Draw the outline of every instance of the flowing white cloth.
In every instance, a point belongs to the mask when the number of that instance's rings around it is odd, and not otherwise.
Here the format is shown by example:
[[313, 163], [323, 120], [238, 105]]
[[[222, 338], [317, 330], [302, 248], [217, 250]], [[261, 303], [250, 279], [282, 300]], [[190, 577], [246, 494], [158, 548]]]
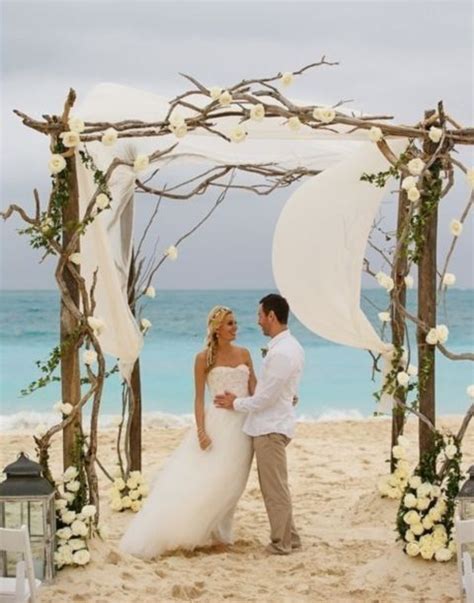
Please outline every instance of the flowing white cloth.
[[[392, 346], [383, 342], [363, 312], [360, 307], [361, 279], [364, 255], [370, 230], [384, 194], [393, 183], [390, 179], [384, 188], [378, 188], [372, 184], [359, 180], [363, 173], [375, 173], [387, 170], [390, 165], [374, 143], [367, 143], [344, 160], [305, 182], [292, 196], [283, 208], [276, 227], [273, 243], [273, 271], [278, 288], [287, 299], [294, 314], [309, 329], [321, 336], [335, 342], [384, 354], [386, 358], [385, 369], [389, 369]], [[392, 151], [398, 155], [406, 146], [407, 140], [398, 140], [391, 143]], [[387, 399], [381, 410], [387, 410], [391, 405]]]
[[[245, 415], [217, 408], [211, 403], [206, 406], [205, 422], [206, 430], [212, 441], [211, 449], [201, 451], [194, 428], [190, 430], [179, 447], [170, 456], [156, 478], [152, 490], [143, 507], [133, 519], [120, 543], [121, 549], [138, 557], [151, 558], [176, 548], [189, 549], [209, 544], [212, 540], [227, 543], [233, 542], [232, 528], [234, 509], [247, 483], [252, 457], [252, 439], [243, 433], [242, 428]], [[209, 373], [207, 383], [212, 398], [219, 393], [230, 391], [240, 396], [248, 395], [249, 370], [245, 364], [234, 367], [214, 367]]]

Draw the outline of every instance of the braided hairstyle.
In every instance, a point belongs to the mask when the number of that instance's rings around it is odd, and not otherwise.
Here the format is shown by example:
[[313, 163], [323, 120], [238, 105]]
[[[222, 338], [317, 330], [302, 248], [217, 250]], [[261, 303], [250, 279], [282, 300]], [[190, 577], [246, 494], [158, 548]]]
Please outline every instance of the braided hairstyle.
[[207, 334], [205, 342], [206, 350], [206, 369], [207, 373], [211, 369], [215, 362], [218, 341], [217, 332], [225, 320], [228, 315], [232, 313], [231, 309], [227, 307], [218, 305], [216, 306], [209, 312], [207, 322]]

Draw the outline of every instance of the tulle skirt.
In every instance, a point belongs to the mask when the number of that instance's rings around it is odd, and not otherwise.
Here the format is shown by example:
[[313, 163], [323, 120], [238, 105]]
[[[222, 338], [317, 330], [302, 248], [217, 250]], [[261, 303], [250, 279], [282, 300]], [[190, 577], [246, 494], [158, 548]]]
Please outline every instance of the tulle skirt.
[[215, 542], [231, 543], [233, 539], [232, 528], [234, 509], [247, 483], [252, 457], [252, 447], [251, 438], [242, 432], [242, 426], [246, 415], [209, 406], [206, 410], [206, 430], [212, 441], [211, 447], [204, 451], [200, 449], [195, 428], [191, 428], [178, 448], [172, 453], [154, 480], [150, 494], [141, 510], [132, 520], [120, 543], [120, 549], [141, 558], [153, 558], [165, 552], [179, 548], [189, 550]]

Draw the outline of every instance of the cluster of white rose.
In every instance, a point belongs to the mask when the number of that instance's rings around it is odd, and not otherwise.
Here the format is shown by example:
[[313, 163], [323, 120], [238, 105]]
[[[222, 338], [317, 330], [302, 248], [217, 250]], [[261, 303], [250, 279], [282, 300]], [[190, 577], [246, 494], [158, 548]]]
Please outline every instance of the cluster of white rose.
[[128, 509], [138, 513], [143, 503], [143, 499], [148, 495], [149, 490], [140, 471], [131, 471], [126, 482], [122, 477], [117, 477], [114, 481], [111, 494], [110, 506], [113, 511], [122, 511]]
[[401, 499], [407, 485], [410, 474], [410, 466], [407, 457], [407, 450], [409, 446], [409, 440], [404, 436], [398, 436], [397, 445], [392, 448], [393, 456], [396, 460], [394, 472], [390, 475], [384, 476], [379, 480], [378, 487], [380, 493], [383, 497], [387, 497], [393, 499]]
[[70, 466], [56, 483], [60, 497], [55, 501], [58, 523], [63, 526], [56, 531], [58, 545], [54, 555], [55, 565], [59, 568], [68, 565], [86, 565], [90, 560], [90, 554], [86, 543], [92, 532], [93, 519], [97, 513], [95, 505], [84, 505], [79, 513], [71, 509], [80, 488], [80, 483], [77, 479], [79, 474], [76, 467]]
[[[399, 530], [403, 539], [405, 552], [412, 557], [420, 556], [425, 560], [450, 561], [456, 549], [452, 531], [448, 534], [448, 527], [447, 514], [448, 508], [446, 496], [441, 485], [435, 484], [422, 480], [420, 476], [412, 473], [407, 458], [409, 442], [405, 436], [399, 436], [397, 443], [392, 450], [393, 456], [397, 460], [394, 472], [388, 476], [384, 476], [377, 485], [382, 496], [401, 500], [401, 523]], [[453, 436], [449, 435], [445, 437], [443, 449], [440, 454], [440, 461], [452, 460], [458, 452]]]

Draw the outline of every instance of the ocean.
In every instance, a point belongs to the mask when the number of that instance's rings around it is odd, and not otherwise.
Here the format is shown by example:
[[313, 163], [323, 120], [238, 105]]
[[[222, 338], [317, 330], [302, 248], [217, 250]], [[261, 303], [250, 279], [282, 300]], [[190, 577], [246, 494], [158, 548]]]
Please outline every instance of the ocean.
[[[259, 299], [268, 291], [246, 290], [158, 290], [155, 299], [146, 299], [141, 308], [141, 316], [149, 319], [153, 325], [146, 338], [141, 358], [142, 391], [145, 420], [157, 418], [179, 421], [188, 420], [193, 411], [193, 363], [195, 354], [203, 347], [207, 312], [217, 303], [233, 307], [239, 324], [238, 343], [250, 349], [257, 371], [261, 361], [260, 349], [267, 342], [256, 323], [256, 309]], [[59, 384], [54, 383], [28, 396], [21, 396], [20, 391], [41, 375], [34, 361], [46, 359], [51, 349], [58, 343], [59, 303], [57, 291], [2, 291], [0, 304], [1, 380], [1, 409], [2, 429], [29, 428], [39, 422], [52, 422], [52, 405], [60, 399]], [[375, 408], [373, 393], [379, 386], [379, 379], [371, 380], [372, 359], [367, 352], [331, 343], [311, 333], [292, 316], [289, 326], [306, 350], [306, 367], [300, 390], [300, 401], [297, 409], [301, 420], [322, 420], [355, 419], [371, 416]], [[442, 414], [463, 414], [470, 405], [465, 388], [474, 381], [474, 370], [471, 361], [451, 361], [437, 353], [437, 413]], [[454, 352], [472, 351], [474, 347], [474, 290], [453, 290], [448, 291], [446, 304], [441, 303], [438, 310], [438, 323], [447, 323], [450, 333], [447, 347]], [[114, 374], [107, 380], [102, 406], [104, 418], [120, 414], [121, 401], [119, 376]], [[375, 326], [380, 326], [376, 312], [386, 309], [387, 296], [384, 290], [368, 289], [363, 291], [363, 309]], [[413, 309], [417, 291], [410, 290], [408, 304]], [[110, 369], [115, 359], [108, 357], [107, 362]], [[416, 365], [416, 352], [412, 362]]]

